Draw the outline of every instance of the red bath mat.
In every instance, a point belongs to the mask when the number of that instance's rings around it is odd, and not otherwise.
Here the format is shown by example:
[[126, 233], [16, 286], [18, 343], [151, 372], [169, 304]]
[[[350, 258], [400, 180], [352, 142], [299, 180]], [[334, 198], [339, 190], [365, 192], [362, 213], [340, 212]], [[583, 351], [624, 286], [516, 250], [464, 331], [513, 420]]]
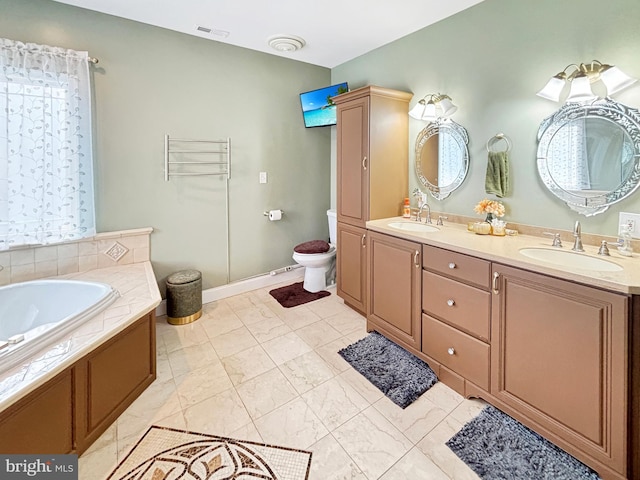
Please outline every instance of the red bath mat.
[[293, 307], [307, 303], [330, 295], [330, 292], [326, 291], [321, 291], [314, 293], [309, 292], [303, 289], [303, 281], [290, 285], [272, 290], [269, 292], [283, 307], [288, 308]]

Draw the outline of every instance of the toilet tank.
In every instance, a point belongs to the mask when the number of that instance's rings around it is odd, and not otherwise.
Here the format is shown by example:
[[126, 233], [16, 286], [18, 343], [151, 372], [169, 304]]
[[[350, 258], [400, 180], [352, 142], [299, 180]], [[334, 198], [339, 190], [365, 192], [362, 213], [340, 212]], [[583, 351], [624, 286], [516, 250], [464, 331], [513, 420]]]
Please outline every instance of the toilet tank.
[[333, 209], [327, 210], [329, 230], [330, 243], [336, 246], [337, 242], [337, 232], [336, 234], [337, 226], [337, 220], [336, 211]]

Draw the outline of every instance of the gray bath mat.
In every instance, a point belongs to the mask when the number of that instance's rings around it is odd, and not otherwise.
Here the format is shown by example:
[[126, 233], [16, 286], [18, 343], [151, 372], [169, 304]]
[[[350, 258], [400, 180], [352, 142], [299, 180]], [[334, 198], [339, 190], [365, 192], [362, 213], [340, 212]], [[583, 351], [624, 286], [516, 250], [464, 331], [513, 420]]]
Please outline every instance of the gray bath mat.
[[558, 447], [494, 407], [488, 405], [479, 415], [466, 425], [445, 444], [484, 480], [507, 480], [524, 479], [547, 480], [599, 480], [597, 473]]
[[413, 402], [423, 393], [437, 382], [437, 377], [428, 365], [423, 361], [378, 333], [374, 331], [364, 338], [338, 352], [343, 358], [395, 403], [404, 409]]

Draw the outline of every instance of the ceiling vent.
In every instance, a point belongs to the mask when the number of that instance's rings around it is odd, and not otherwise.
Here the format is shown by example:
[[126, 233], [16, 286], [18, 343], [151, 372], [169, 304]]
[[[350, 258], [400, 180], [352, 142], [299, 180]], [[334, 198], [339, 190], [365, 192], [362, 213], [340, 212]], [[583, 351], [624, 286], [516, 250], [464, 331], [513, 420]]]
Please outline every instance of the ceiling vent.
[[291, 52], [296, 51], [304, 47], [306, 44], [305, 40], [299, 37], [292, 35], [276, 35], [268, 38], [268, 44], [274, 49], [281, 52]]

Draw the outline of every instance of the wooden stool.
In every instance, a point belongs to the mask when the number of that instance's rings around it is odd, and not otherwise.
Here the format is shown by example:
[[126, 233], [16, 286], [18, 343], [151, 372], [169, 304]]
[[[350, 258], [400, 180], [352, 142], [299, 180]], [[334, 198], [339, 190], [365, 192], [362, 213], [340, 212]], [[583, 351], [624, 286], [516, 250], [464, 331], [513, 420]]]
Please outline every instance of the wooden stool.
[[171, 274], [166, 281], [166, 294], [167, 316], [168, 323], [175, 325], [184, 325], [193, 322], [201, 317], [202, 313], [202, 281], [201, 272], [196, 270], [184, 270]]

